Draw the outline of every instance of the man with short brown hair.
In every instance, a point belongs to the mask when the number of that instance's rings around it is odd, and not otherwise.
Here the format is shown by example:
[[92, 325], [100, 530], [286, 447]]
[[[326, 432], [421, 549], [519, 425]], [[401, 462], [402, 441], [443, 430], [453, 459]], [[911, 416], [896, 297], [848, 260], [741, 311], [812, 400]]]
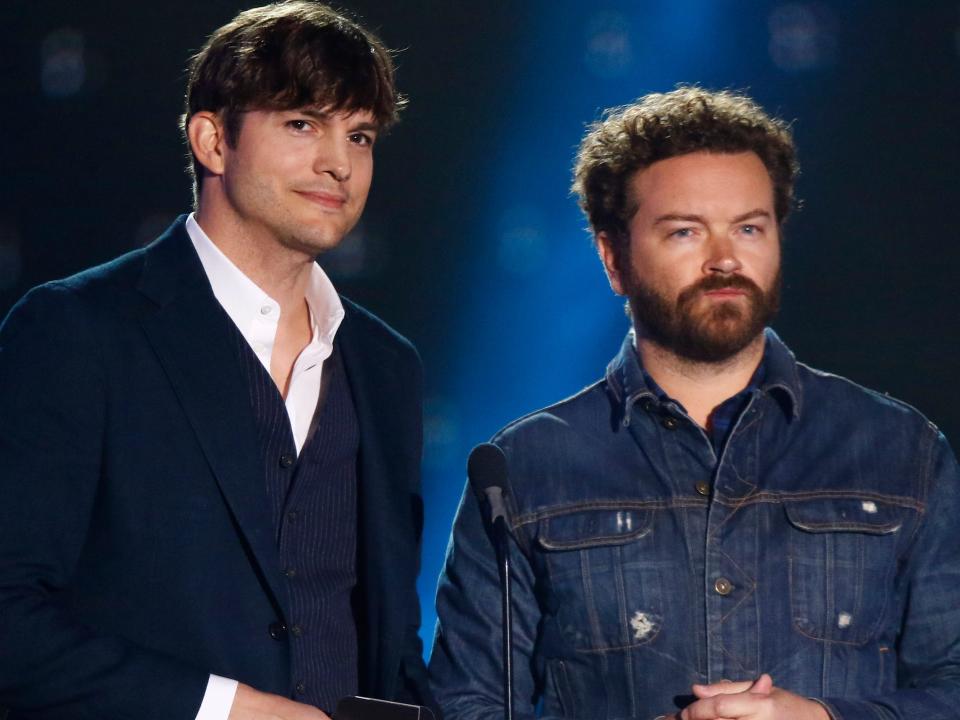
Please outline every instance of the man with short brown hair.
[[340, 698], [357, 694], [415, 703], [427, 702], [415, 586], [420, 538], [421, 367], [414, 348], [385, 324], [338, 293], [314, 258], [340, 242], [362, 214], [372, 178], [374, 141], [396, 118], [401, 105], [389, 53], [374, 35], [323, 4], [299, 0], [249, 9], [215, 32], [192, 62], [183, 127], [193, 160], [196, 208], [149, 246], [87, 272], [33, 289], [0, 326], [0, 703], [11, 708], [10, 718], [136, 718], [140, 720], [320, 720], [332, 712]]

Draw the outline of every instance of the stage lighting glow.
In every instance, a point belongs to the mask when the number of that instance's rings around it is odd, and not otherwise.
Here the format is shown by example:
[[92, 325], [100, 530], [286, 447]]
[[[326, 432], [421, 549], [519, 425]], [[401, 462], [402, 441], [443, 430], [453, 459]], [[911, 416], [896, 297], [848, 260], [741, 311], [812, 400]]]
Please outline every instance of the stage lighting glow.
[[61, 28], [48, 34], [41, 45], [41, 82], [44, 93], [49, 97], [65, 97], [78, 94], [83, 88], [87, 77], [87, 67], [84, 35], [79, 31], [69, 28]]
[[424, 461], [429, 465], [446, 469], [451, 466], [459, 468], [462, 463], [461, 451], [462, 437], [459, 406], [447, 397], [433, 397], [426, 400], [424, 406]]
[[631, 34], [629, 20], [619, 13], [604, 12], [596, 14], [588, 23], [588, 36], [585, 57], [586, 67], [595, 74], [604, 78], [623, 76], [632, 65], [633, 55], [630, 37]]
[[546, 258], [547, 250], [541, 219], [533, 208], [513, 208], [505, 213], [504, 218], [501, 224], [504, 228], [500, 235], [498, 251], [498, 260], [501, 268], [513, 275], [527, 275], [542, 270]]
[[825, 6], [815, 3], [785, 3], [774, 8], [769, 15], [768, 24], [770, 35], [769, 49], [771, 58], [776, 65], [785, 71], [798, 71], [811, 70], [831, 64], [836, 50], [836, 19], [831, 10]]

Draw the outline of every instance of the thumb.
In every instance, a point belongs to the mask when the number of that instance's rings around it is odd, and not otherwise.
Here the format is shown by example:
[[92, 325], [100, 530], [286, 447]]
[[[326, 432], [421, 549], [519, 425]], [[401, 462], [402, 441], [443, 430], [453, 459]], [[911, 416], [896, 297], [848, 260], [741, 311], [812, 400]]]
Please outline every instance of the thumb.
[[709, 685], [699, 684], [692, 685], [692, 691], [695, 697], [699, 699], [703, 699], [725, 694], [735, 694], [750, 691], [754, 685], [756, 681], [740, 681], [734, 682], [725, 679]]
[[773, 688], [773, 681], [771, 676], [764, 672], [752, 685], [749, 691], [752, 694], [769, 695]]

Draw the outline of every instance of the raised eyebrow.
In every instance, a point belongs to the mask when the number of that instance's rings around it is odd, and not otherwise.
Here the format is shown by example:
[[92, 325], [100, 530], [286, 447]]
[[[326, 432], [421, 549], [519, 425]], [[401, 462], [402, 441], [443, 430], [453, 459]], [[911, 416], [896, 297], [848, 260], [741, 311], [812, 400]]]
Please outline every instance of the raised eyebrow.
[[290, 111], [297, 114], [301, 114], [322, 121], [329, 119], [330, 114], [321, 110], [313, 108], [301, 108]]
[[379, 127], [376, 123], [370, 122], [363, 122], [359, 123], [351, 128], [350, 132], [358, 132], [363, 131], [367, 132], [378, 133]]
[[757, 208], [737, 216], [731, 221], [734, 224], [740, 223], [750, 219], [765, 218], [772, 218], [771, 213], [761, 208]]
[[[331, 113], [315, 108], [304, 108], [295, 112], [318, 120], [324, 122], [329, 120]], [[373, 122], [362, 122], [351, 127], [350, 132], [366, 131], [367, 132], [377, 132], [379, 128], [378, 124]]]

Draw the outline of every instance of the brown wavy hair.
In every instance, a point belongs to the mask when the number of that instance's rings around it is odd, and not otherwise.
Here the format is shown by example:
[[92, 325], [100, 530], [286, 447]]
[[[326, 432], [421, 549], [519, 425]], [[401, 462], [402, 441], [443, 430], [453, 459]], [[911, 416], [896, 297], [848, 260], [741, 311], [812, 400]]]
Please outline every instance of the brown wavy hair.
[[660, 160], [699, 151], [722, 153], [755, 152], [763, 162], [772, 180], [777, 221], [782, 225], [794, 205], [794, 182], [799, 170], [791, 130], [785, 121], [770, 116], [749, 97], [730, 91], [709, 91], [696, 86], [680, 86], [671, 92], [646, 95], [633, 104], [607, 110], [600, 120], [590, 125], [576, 156], [572, 188], [594, 234], [605, 232], [610, 239], [615, 256], [619, 260], [628, 242], [628, 223], [638, 208], [640, 199], [629, 197], [627, 186], [633, 175]]
[[[244, 112], [251, 110], [288, 110], [307, 106], [345, 112], [370, 110], [381, 129], [387, 129], [396, 122], [406, 100], [396, 89], [394, 67], [390, 52], [376, 36], [351, 19], [327, 6], [310, 0], [289, 0], [243, 11], [227, 24], [214, 31], [188, 65], [189, 76], [181, 125], [184, 137], [191, 117], [199, 111], [217, 112], [222, 118], [228, 145], [235, 147]], [[191, 151], [190, 171], [196, 193], [203, 169]]]

